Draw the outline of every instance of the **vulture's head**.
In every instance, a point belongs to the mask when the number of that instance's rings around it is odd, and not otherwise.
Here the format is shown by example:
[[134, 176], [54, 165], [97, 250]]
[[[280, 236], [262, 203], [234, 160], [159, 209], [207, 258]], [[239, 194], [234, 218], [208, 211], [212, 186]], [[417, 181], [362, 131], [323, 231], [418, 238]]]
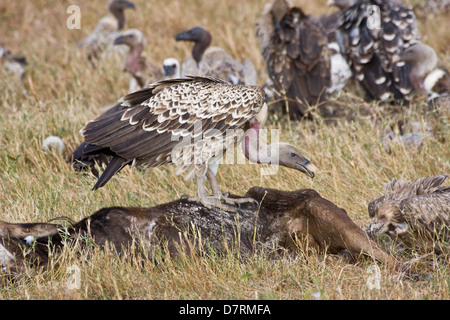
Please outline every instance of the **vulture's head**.
[[174, 58], [166, 58], [163, 62], [163, 69], [166, 79], [179, 78], [180, 76], [180, 66], [178, 60]]
[[291, 2], [287, 0], [276, 0], [273, 4], [271, 10], [272, 17], [276, 25], [281, 20], [289, 10], [292, 6], [293, 7]]
[[118, 31], [118, 24], [117, 20], [110, 16], [106, 16], [102, 18], [101, 18], [97, 24], [96, 29], [97, 32], [104, 34], [107, 34]]
[[421, 42], [418, 42], [405, 50], [400, 58], [403, 61], [412, 63], [415, 67], [417, 76], [422, 77], [426, 76], [430, 72], [435, 69], [438, 60], [436, 53], [433, 48]]
[[210, 33], [204, 28], [200, 26], [198, 26], [193, 28], [186, 31], [184, 31], [176, 35], [176, 41], [183, 41], [200, 42], [205, 41], [209, 39], [211, 39]]
[[284, 143], [280, 143], [278, 153], [279, 151], [279, 165], [290, 168], [298, 170], [312, 178], [314, 178], [315, 174], [317, 170], [316, 166], [312, 164], [310, 160], [309, 160], [294, 146], [290, 144]]
[[193, 58], [194, 58], [198, 64], [203, 54], [206, 49], [210, 44], [212, 40], [211, 34], [204, 28], [200, 26], [198, 26], [191, 29], [182, 32], [176, 35], [176, 41], [187, 41], [194, 42], [195, 44], [192, 51]]
[[111, 0], [109, 3], [108, 8], [109, 10], [114, 16], [117, 20], [119, 24], [119, 26], [118, 24], [119, 30], [123, 29], [125, 22], [125, 17], [124, 10], [127, 9], [131, 9], [135, 10], [136, 6], [132, 2], [124, 0]]
[[130, 29], [124, 32], [114, 40], [114, 44], [117, 45], [126, 45], [131, 49], [135, 48], [139, 46], [144, 47], [145, 43], [145, 38], [142, 33], [142, 32], [136, 29]]
[[[407, 224], [398, 206], [398, 201], [392, 201], [381, 199], [380, 198], [378, 203], [369, 203], [369, 214], [372, 218], [372, 222], [367, 226], [365, 230], [370, 236], [375, 237], [385, 233], [392, 235], [398, 235], [402, 234], [406, 232], [408, 228]], [[377, 199], [373, 200], [376, 201]]]

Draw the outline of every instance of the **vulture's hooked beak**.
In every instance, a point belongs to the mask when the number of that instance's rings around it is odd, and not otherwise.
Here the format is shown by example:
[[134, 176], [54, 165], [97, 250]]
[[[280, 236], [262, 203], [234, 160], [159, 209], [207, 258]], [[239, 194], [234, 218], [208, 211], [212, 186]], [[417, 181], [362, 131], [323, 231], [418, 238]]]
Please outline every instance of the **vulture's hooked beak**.
[[125, 8], [131, 9], [135, 10], [136, 8], [135, 4], [129, 1], [122, 1], [121, 4], [122, 7]]
[[124, 39], [125, 39], [123, 35], [120, 35], [122, 36], [118, 36], [114, 41], [113, 44], [115, 45], [124, 44]]
[[314, 178], [315, 176], [315, 171], [317, 171], [317, 167], [310, 162], [311, 161], [305, 158], [304, 162], [303, 163], [299, 162], [296, 162], [296, 165], [298, 165], [298, 169], [302, 172], [309, 176], [309, 177]]
[[189, 40], [187, 41], [191, 40], [188, 31], [184, 31], [186, 32], [182, 32], [178, 34], [177, 33], [175, 40], [178, 41]]

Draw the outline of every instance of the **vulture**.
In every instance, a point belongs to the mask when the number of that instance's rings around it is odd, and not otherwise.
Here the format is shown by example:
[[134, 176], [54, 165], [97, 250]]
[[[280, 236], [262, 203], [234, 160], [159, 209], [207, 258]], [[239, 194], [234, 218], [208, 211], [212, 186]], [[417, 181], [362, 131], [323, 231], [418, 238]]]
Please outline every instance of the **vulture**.
[[115, 38], [119, 37], [119, 32], [124, 28], [125, 22], [125, 9], [135, 9], [134, 3], [126, 0], [111, 0], [108, 5], [108, 9], [113, 16], [106, 16], [101, 18], [93, 32], [78, 44], [78, 47], [83, 49], [86, 51], [89, 61], [95, 65], [94, 61], [98, 59], [104, 58], [104, 52], [123, 52], [118, 47], [114, 47], [113, 43]]
[[[185, 179], [196, 178], [198, 197], [188, 197], [189, 201], [197, 201], [207, 207], [222, 206], [221, 199], [228, 204], [236, 204], [247, 200], [235, 199], [222, 195], [215, 177], [218, 167], [218, 162], [225, 151], [233, 148], [235, 144], [241, 141], [244, 154], [250, 162], [277, 164], [298, 170], [313, 178], [315, 167], [295, 146], [283, 142], [266, 145], [259, 142], [259, 132], [267, 117], [267, 107], [264, 101], [264, 90], [257, 86], [234, 85], [220, 79], [197, 76], [183, 78], [162, 80], [136, 92], [124, 96], [118, 104], [88, 123], [81, 131], [85, 140], [81, 158], [102, 155], [110, 156], [110, 161], [93, 188], [93, 191], [105, 185], [111, 177], [127, 165], [136, 166], [140, 168], [154, 167], [169, 163], [176, 164], [176, 174], [183, 174]], [[207, 176], [214, 195], [207, 197], [204, 180]]]
[[411, 65], [397, 59], [408, 47], [421, 39], [416, 24], [416, 19], [412, 8], [407, 6], [402, 3], [389, 0], [329, 0], [328, 5], [338, 7], [343, 15], [339, 28], [348, 40], [348, 44], [345, 48], [344, 54], [351, 68], [353, 75], [364, 89], [371, 99], [386, 101], [392, 98], [398, 101], [410, 101], [413, 88], [409, 76]]
[[11, 52], [0, 46], [0, 65], [5, 69], [18, 80], [22, 80], [24, 78], [25, 72], [25, 66], [27, 65], [26, 58], [24, 57], [20, 57], [11, 55]]
[[151, 62], [149, 58], [142, 54], [145, 46], [145, 38], [141, 31], [134, 29], [129, 29], [117, 37], [114, 41], [114, 45], [128, 45], [129, 51], [125, 59], [124, 71], [128, 72], [132, 75], [132, 79], [130, 80], [129, 91], [132, 92], [144, 87], [146, 84], [155, 82], [159, 80], [163, 79], [163, 70]]
[[210, 46], [212, 39], [210, 32], [201, 26], [198, 26], [183, 32], [176, 35], [176, 41], [184, 41], [195, 42], [192, 51], [192, 57], [188, 57], [183, 61], [181, 76], [192, 75], [198, 75], [217, 78], [237, 84], [256, 85], [256, 70], [251, 60], [246, 59], [242, 64], [234, 59], [221, 48], [214, 46]]
[[179, 61], [175, 58], [171, 57], [167, 58], [163, 61], [163, 70], [165, 79], [170, 79], [179, 78], [181, 77], [181, 73]]
[[419, 42], [407, 48], [400, 59], [406, 63], [412, 63], [412, 68], [410, 74], [410, 80], [415, 90], [426, 93], [426, 94], [430, 95], [430, 99], [441, 98], [448, 98], [450, 94], [450, 75], [445, 71], [436, 67], [438, 60], [436, 53], [433, 48], [421, 42]]
[[314, 17], [307, 15], [298, 7], [293, 7], [289, 0], [276, 0], [271, 4], [267, 4], [261, 17], [257, 22], [256, 31], [259, 42], [260, 50], [267, 65], [268, 74], [274, 85], [277, 99], [284, 101], [289, 114], [292, 119], [300, 119], [307, 116], [308, 106], [319, 104], [327, 98], [327, 89], [331, 83], [330, 58], [327, 35], [322, 23]]
[[[416, 179], [412, 182], [408, 181], [399, 181], [394, 179], [385, 186], [385, 194], [371, 201], [368, 206], [369, 216], [374, 220], [365, 228], [369, 235], [376, 236], [386, 233], [395, 240], [399, 241], [403, 245], [408, 248], [422, 250], [430, 249], [434, 247], [434, 240], [443, 240], [448, 243], [450, 240], [450, 186], [441, 186], [450, 175], [444, 174], [436, 176]], [[439, 247], [434, 249], [439, 251]]]

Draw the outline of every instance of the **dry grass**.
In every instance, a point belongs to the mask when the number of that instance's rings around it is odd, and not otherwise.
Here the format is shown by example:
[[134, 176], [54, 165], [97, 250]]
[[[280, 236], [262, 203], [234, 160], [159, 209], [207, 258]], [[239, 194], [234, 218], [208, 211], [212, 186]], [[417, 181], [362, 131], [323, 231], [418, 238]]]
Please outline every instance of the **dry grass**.
[[[46, 221], [61, 215], [78, 220], [105, 206], [150, 206], [173, 200], [196, 189], [193, 181], [184, 182], [169, 166], [146, 171], [124, 170], [99, 191], [91, 192], [95, 178], [75, 173], [65, 162], [65, 158], [82, 139], [79, 130], [88, 121], [127, 92], [128, 76], [122, 72], [120, 59], [105, 60], [96, 70], [89, 68], [85, 58], [76, 49], [77, 43], [92, 30], [105, 11], [106, 1], [34, 1], [4, 1], [0, 3], [0, 27], [3, 45], [16, 53], [26, 55], [29, 65], [25, 82], [26, 94], [21, 86], [9, 82], [5, 74], [0, 74], [0, 204], [2, 208], [0, 219], [12, 222]], [[244, 264], [232, 255], [213, 255], [173, 261], [161, 251], [154, 263], [134, 256], [132, 250], [120, 257], [110, 250], [93, 249], [89, 254], [85, 250], [78, 254], [68, 248], [55, 262], [51, 271], [37, 273], [17, 283], [0, 288], [0, 299], [309, 299], [312, 293], [321, 292], [321, 299], [449, 299], [450, 273], [446, 264], [436, 263], [426, 266], [431, 278], [417, 282], [391, 280], [390, 273], [381, 266], [381, 286], [379, 290], [371, 290], [366, 286], [367, 269], [373, 262], [363, 261], [356, 265], [350, 265], [338, 258], [308, 253], [294, 260], [284, 259], [272, 261], [263, 252]], [[410, 179], [450, 172], [450, 149], [448, 145], [448, 112], [424, 113], [422, 102], [417, 102], [397, 117], [416, 120], [422, 123], [432, 120], [437, 135], [426, 139], [421, 150], [408, 151], [401, 145], [394, 146], [391, 154], [387, 154], [380, 143], [381, 130], [393, 120], [377, 103], [369, 106], [382, 120], [375, 126], [370, 116], [359, 116], [353, 121], [341, 121], [335, 126], [326, 125], [321, 121], [292, 123], [279, 116], [269, 119], [268, 128], [281, 128], [281, 139], [298, 145], [320, 170], [315, 179], [281, 168], [276, 175], [261, 177], [257, 165], [222, 165], [217, 178], [223, 189], [240, 195], [254, 185], [290, 190], [301, 188], [312, 188], [347, 211], [352, 219], [360, 226], [368, 224], [367, 203], [382, 193], [384, 184], [394, 178]], [[238, 59], [251, 58], [261, 73], [260, 83], [264, 83], [264, 66], [254, 34], [254, 23], [263, 10], [263, 2], [248, 0], [237, 5], [235, 1], [214, 0], [176, 1], [134, 0], [139, 10], [128, 13], [129, 26], [141, 29], [147, 37], [147, 53], [157, 64], [170, 55], [180, 59], [189, 54], [190, 45], [174, 42], [174, 34], [195, 25], [205, 25], [214, 35], [213, 44], [221, 46]], [[450, 67], [450, 34], [447, 29], [449, 13], [425, 20], [420, 26], [424, 40], [435, 47], [444, 66]], [[66, 143], [67, 151], [63, 156], [41, 151], [41, 142], [49, 135], [59, 135]], [[77, 3], [82, 10], [82, 27], [79, 31], [66, 29], [67, 5]], [[81, 273], [81, 288], [67, 291], [67, 267], [77, 265]], [[297, 1], [307, 12], [322, 13], [332, 11], [325, 7], [325, 1]], [[351, 96], [361, 91], [350, 87], [348, 94], [340, 98], [351, 111], [364, 104]]]

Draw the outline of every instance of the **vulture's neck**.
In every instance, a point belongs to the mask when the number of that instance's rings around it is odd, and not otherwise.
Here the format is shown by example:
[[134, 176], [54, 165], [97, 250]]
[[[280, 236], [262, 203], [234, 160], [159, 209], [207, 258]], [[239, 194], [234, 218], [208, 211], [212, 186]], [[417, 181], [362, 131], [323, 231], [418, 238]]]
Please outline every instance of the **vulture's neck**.
[[141, 68], [140, 63], [140, 58], [143, 50], [143, 46], [142, 44], [138, 44], [138, 45], [130, 49], [126, 59], [125, 69], [130, 72], [134, 73], [138, 73], [139, 72]]
[[211, 43], [212, 39], [210, 34], [209, 33], [205, 33], [200, 40], [196, 42], [192, 50], [192, 55], [197, 64], [198, 65], [205, 51], [209, 46]]
[[249, 129], [245, 133], [242, 147], [244, 154], [249, 161], [254, 163], [265, 164], [279, 164], [279, 151], [280, 143], [270, 144], [271, 145], [264, 144], [260, 145], [260, 125], [257, 120], [253, 120], [251, 124]]

